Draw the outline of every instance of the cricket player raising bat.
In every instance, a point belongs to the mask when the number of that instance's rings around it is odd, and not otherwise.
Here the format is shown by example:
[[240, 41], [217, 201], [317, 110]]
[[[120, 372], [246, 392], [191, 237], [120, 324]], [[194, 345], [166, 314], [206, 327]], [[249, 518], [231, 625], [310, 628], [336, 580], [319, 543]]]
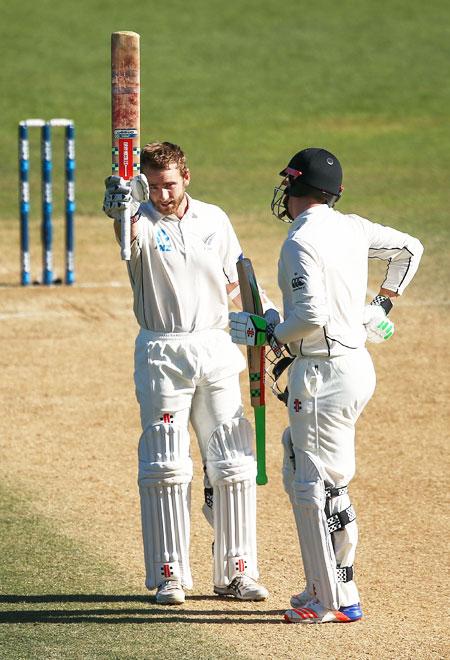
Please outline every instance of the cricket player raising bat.
[[[289, 370], [287, 405], [290, 425], [283, 435], [284, 453], [283, 480], [291, 501], [298, 531], [306, 582], [304, 590], [291, 598], [291, 607], [284, 615], [285, 621], [299, 623], [349, 622], [361, 619], [362, 612], [353, 566], [358, 536], [354, 510], [349, 499], [348, 486], [355, 473], [355, 423], [375, 390], [375, 374], [371, 358], [365, 347], [365, 341], [384, 342], [392, 336], [395, 326], [387, 317], [394, 298], [402, 294], [417, 270], [423, 249], [417, 239], [394, 229], [377, 224], [356, 215], [345, 215], [332, 208], [342, 193], [342, 170], [337, 158], [325, 149], [309, 148], [298, 152], [281, 172], [282, 184], [276, 187], [271, 210], [279, 218], [292, 224], [281, 250], [278, 278], [283, 297], [284, 321], [273, 327], [265, 318], [240, 312], [229, 314], [233, 342], [261, 345], [275, 339], [280, 344], [287, 344], [294, 359]], [[368, 257], [386, 260], [387, 272], [379, 293], [369, 305], [365, 305], [368, 277]]]
[[[135, 346], [135, 385], [140, 408], [142, 431], [139, 443], [139, 481], [147, 589], [157, 589], [156, 601], [161, 604], [184, 603], [186, 589], [192, 588], [189, 554], [190, 520], [190, 486], [193, 470], [190, 454], [189, 421], [195, 430], [205, 470], [205, 515], [214, 528], [213, 567], [214, 592], [244, 600], [264, 600], [269, 593], [257, 580], [255, 476], [256, 472], [251, 424], [244, 418], [238, 376], [246, 365], [242, 353], [231, 341], [227, 329], [228, 297], [240, 303], [236, 263], [242, 251], [228, 217], [220, 208], [194, 199], [186, 193], [191, 178], [183, 151], [176, 144], [156, 142], [145, 146], [141, 152], [141, 174], [128, 181], [115, 176], [107, 177], [104, 212], [114, 220], [116, 236], [120, 243], [120, 220], [126, 207], [131, 212], [131, 256], [127, 266], [134, 297], [134, 311], [140, 327]], [[209, 558], [205, 556], [204, 570], [209, 571]]]

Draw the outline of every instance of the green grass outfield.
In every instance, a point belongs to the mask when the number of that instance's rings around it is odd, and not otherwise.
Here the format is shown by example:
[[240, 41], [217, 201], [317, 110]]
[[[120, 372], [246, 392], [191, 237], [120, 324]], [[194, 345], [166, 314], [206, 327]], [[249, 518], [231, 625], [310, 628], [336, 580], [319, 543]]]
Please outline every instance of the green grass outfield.
[[0, 657], [17, 660], [61, 658], [69, 659], [170, 658], [182, 658], [200, 660], [229, 658], [231, 650], [237, 660], [242, 657], [227, 645], [195, 627], [195, 631], [187, 625], [190, 613], [164, 609], [150, 602], [147, 596], [134, 593], [124, 577], [117, 573], [116, 568], [91, 556], [84, 548], [73, 543], [31, 511], [23, 501], [0, 488], [0, 568], [1, 578], [0, 601]]
[[[278, 171], [294, 151], [307, 145], [328, 146], [343, 162], [346, 191], [340, 206], [424, 235], [442, 235], [447, 215], [450, 152], [448, 63], [450, 59], [450, 8], [446, 0], [434, 0], [425, 6], [418, 0], [319, 0], [314, 3], [292, 0], [281, 3], [267, 0], [203, 0], [116, 4], [93, 0], [23, 0], [18, 4], [2, 2], [1, 41], [3, 51], [0, 148], [2, 152], [0, 198], [2, 218], [17, 219], [17, 122], [25, 117], [71, 116], [77, 127], [77, 208], [80, 216], [99, 213], [103, 192], [103, 179], [110, 169], [110, 32], [122, 29], [138, 30], [142, 37], [142, 139], [169, 139], [181, 143], [188, 155], [193, 175], [192, 194], [220, 204], [232, 214], [254, 212], [266, 224], [271, 193]], [[60, 150], [55, 150], [55, 169], [59, 171]], [[34, 213], [39, 213], [38, 194], [34, 194]], [[60, 193], [55, 189], [55, 208], [60, 207]]]

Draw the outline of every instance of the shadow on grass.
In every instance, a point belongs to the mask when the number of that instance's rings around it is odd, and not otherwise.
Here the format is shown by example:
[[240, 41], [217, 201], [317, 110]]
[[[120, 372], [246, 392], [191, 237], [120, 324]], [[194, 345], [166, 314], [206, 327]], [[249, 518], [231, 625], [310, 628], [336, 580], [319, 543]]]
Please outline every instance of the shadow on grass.
[[[147, 605], [147, 608], [111, 607], [68, 609], [33, 609], [9, 610], [0, 612], [0, 624], [55, 623], [61, 624], [92, 623], [111, 624], [176, 623], [227, 624], [231, 623], [248, 624], [264, 623], [266, 624], [282, 624], [281, 612], [277, 610], [227, 610], [213, 608], [212, 601], [219, 605], [223, 600], [216, 596], [204, 596], [200, 595], [190, 596], [185, 604], [178, 606], [155, 607], [154, 597], [143, 595], [66, 594], [21, 595], [16, 594], [0, 595], [0, 603], [9, 604], [58, 603], [62, 605], [70, 603], [141, 603]], [[189, 609], [189, 601], [200, 601], [211, 601], [211, 608], [203, 610]]]

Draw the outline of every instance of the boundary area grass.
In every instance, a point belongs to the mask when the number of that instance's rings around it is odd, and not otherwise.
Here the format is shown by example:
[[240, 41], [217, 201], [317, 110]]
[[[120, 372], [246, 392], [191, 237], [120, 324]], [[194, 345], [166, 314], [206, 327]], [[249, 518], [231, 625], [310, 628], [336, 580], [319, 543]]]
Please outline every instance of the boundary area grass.
[[231, 653], [236, 659], [243, 657], [210, 635], [189, 625], [193, 621], [200, 623], [207, 612], [191, 612], [185, 608], [160, 608], [147, 594], [131, 592], [126, 581], [112, 566], [94, 559], [33, 512], [31, 507], [17, 497], [0, 490], [0, 573], [2, 577], [0, 592], [0, 657], [10, 660], [44, 658], [48, 660], [56, 658], [74, 659], [88, 658], [93, 660], [123, 658], [137, 659], [194, 658], [198, 660], [229, 658]]

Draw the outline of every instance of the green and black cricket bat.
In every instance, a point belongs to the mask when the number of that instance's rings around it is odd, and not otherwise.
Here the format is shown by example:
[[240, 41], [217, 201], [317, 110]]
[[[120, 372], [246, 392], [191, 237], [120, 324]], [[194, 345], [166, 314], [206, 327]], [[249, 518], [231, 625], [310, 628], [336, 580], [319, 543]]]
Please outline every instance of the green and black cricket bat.
[[[247, 356], [250, 386], [250, 394], [251, 404], [254, 410], [256, 443], [257, 475], [256, 481], [259, 486], [267, 483], [265, 441], [265, 347], [261, 346], [255, 347], [247, 346]], [[237, 263], [237, 267], [243, 311], [262, 316], [263, 310], [256, 278], [251, 261], [247, 258], [241, 258]]]

